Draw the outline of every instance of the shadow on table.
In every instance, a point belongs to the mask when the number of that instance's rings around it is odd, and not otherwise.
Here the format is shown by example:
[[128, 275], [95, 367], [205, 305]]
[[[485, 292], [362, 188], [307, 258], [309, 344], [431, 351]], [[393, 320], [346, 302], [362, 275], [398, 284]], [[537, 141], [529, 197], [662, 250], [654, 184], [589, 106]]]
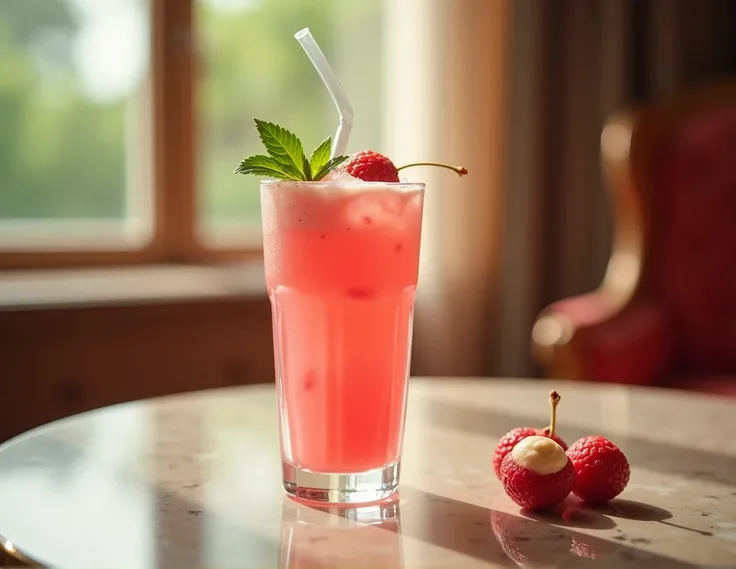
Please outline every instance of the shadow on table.
[[[400, 491], [402, 503], [402, 535], [484, 561], [506, 567], [533, 567], [541, 565], [552, 567], [583, 567], [595, 562], [595, 566], [602, 568], [638, 567], [650, 569], [691, 569], [699, 566], [665, 556], [647, 552], [623, 543], [601, 539], [573, 529], [582, 526], [578, 519], [573, 526], [562, 518], [544, 517], [533, 519], [459, 501], [408, 487], [402, 487]], [[616, 523], [600, 521], [605, 515], [597, 512], [590, 512], [592, 528], [613, 527]]]
[[590, 506], [592, 510], [610, 517], [642, 521], [661, 523], [668, 526], [698, 534], [707, 537], [714, 536], [713, 532], [701, 530], [684, 526], [668, 521], [672, 517], [672, 513], [662, 508], [635, 501], [618, 498], [607, 503], [595, 506]]
[[525, 518], [536, 521], [549, 524], [571, 528], [580, 528], [600, 530], [614, 529], [617, 525], [613, 518], [598, 511], [586, 507], [584, 503], [573, 496], [571, 494], [562, 504], [553, 510], [547, 511], [533, 511], [521, 510], [520, 515]]
[[[736, 470], [736, 459], [707, 451], [655, 442], [632, 436], [624, 437], [601, 430], [598, 434], [620, 441], [631, 464], [644, 466], [651, 470], [684, 476], [694, 479], [736, 487], [736, 479], [733, 475]], [[456, 404], [451, 402], [422, 399], [417, 402], [433, 422], [447, 428], [462, 430], [487, 437], [489, 433], [497, 433], [499, 437], [510, 430], [526, 423], [529, 419], [497, 411], [486, 411], [473, 407]], [[569, 442], [591, 434], [578, 428], [567, 428], [563, 430]]]

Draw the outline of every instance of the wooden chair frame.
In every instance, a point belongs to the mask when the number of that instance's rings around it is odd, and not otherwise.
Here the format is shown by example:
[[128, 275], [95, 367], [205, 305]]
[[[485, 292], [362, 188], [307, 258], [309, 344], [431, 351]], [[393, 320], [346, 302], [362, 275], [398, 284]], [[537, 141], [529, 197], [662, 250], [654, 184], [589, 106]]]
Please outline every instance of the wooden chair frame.
[[695, 89], [650, 106], [626, 110], [615, 114], [606, 121], [601, 136], [602, 165], [614, 217], [614, 231], [611, 255], [602, 283], [592, 294], [603, 308], [596, 318], [583, 322], [576, 322], [548, 307], [541, 312], [532, 330], [532, 355], [544, 369], [547, 376], [582, 380], [587, 378], [581, 348], [589, 335], [620, 313], [646, 291], [649, 277], [647, 270], [651, 249], [651, 238], [653, 221], [649, 202], [652, 158], [662, 142], [678, 124], [704, 109], [724, 103], [736, 101], [736, 80], [729, 80]]

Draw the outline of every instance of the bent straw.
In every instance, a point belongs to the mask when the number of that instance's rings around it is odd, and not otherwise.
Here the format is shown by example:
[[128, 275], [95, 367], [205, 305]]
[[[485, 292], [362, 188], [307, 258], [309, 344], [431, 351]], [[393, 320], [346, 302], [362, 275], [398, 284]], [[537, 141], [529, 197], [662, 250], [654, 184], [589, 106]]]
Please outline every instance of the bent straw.
[[331, 151], [331, 158], [344, 154], [352, 126], [354, 115], [353, 109], [337, 77], [319, 46], [307, 27], [297, 32], [294, 36], [301, 45], [322, 79], [337, 109], [339, 117], [339, 124], [333, 139]]

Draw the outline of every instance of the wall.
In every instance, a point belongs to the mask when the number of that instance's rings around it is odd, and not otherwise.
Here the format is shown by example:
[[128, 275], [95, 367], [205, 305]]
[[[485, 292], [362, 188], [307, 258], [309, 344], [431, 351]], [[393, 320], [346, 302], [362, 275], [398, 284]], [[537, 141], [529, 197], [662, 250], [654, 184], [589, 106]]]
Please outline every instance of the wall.
[[270, 307], [265, 297], [241, 299], [99, 307], [0, 311], [0, 441], [40, 424], [89, 409], [143, 398], [214, 387], [274, 381]]

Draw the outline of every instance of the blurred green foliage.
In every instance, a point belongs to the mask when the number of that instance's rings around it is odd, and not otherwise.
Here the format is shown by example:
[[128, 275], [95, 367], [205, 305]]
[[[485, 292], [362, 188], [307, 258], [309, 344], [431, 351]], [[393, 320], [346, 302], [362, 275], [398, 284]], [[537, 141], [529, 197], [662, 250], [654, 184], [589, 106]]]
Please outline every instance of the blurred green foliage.
[[[331, 102], [317, 76], [292, 34], [308, 25], [343, 79], [359, 120], [351, 145], [375, 146], [380, 138], [381, 54], [381, 0], [196, 0], [196, 31], [198, 42], [198, 181], [200, 208], [204, 223], [257, 222], [259, 218], [257, 179], [231, 174], [235, 166], [246, 155], [259, 151], [260, 145], [252, 121], [253, 116], [276, 122], [297, 133], [310, 149], [333, 131], [337, 120]], [[131, 152], [144, 148], [139, 118], [144, 101], [137, 85], [113, 98], [98, 100], [85, 91], [78, 63], [78, 35], [84, 22], [83, 3], [88, 8], [95, 2], [75, 0], [0, 0], [0, 219], [45, 218], [123, 218], [126, 214], [127, 192], [140, 186]], [[39, 38], [46, 38], [46, 59], [39, 58]], [[147, 10], [144, 0], [117, 0], [117, 4], [130, 3]]]
[[78, 28], [66, 4], [57, 0], [0, 1], [0, 218], [120, 217], [124, 206], [123, 174], [124, 168], [122, 115], [124, 108], [124, 101], [102, 106], [88, 103], [76, 87], [73, 70], [57, 69], [52, 85], [46, 84], [36, 71], [30, 47], [40, 30], [57, 30], [61, 36], [71, 38]]
[[334, 65], [355, 108], [357, 122], [350, 147], [376, 146], [380, 138], [381, 56], [381, 0], [262, 0], [252, 2], [253, 8], [235, 15], [216, 11], [206, 2], [198, 3], [200, 28], [203, 82], [199, 94], [202, 111], [200, 118], [200, 186], [206, 219], [220, 221], [228, 220], [259, 219], [258, 179], [250, 176], [233, 177], [232, 170], [246, 155], [263, 152], [252, 121], [253, 117], [275, 122], [296, 133], [302, 139], [307, 153], [335, 130], [337, 119], [333, 104], [312, 65], [292, 35], [303, 27], [309, 27], [330, 61]]

